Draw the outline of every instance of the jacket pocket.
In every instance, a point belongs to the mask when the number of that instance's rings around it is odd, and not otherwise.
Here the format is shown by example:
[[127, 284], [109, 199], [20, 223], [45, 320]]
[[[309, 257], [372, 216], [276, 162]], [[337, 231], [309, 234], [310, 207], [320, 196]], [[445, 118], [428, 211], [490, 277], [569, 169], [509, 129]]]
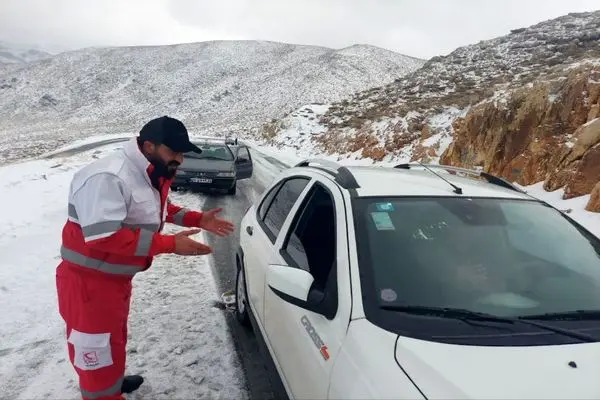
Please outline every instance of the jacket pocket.
[[125, 223], [135, 225], [154, 224], [158, 226], [160, 223], [160, 203], [157, 203], [157, 199], [152, 191], [148, 189], [140, 189], [132, 188], [132, 194], [131, 201], [128, 207]]

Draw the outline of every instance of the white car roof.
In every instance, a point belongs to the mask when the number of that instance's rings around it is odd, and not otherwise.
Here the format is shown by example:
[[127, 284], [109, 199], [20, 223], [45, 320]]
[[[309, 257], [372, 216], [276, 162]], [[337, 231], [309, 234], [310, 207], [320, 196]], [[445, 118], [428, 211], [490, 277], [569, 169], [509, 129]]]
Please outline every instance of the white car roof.
[[489, 183], [485, 180], [465, 177], [449, 174], [443, 171], [434, 171], [445, 179], [462, 189], [462, 194], [455, 193], [452, 186], [428, 170], [418, 169], [399, 169], [387, 167], [361, 167], [348, 167], [360, 186], [357, 190], [358, 196], [446, 196], [469, 197], [492, 197], [507, 198], [530, 199], [526, 194], [497, 185]]
[[[344, 187], [353, 188], [351, 182], [357, 184], [356, 192], [359, 197], [376, 196], [441, 196], [472, 197], [505, 198], [532, 200], [532, 197], [521, 191], [489, 182], [482, 177], [477, 176], [480, 171], [467, 170], [451, 167], [464, 176], [448, 173], [447, 166], [439, 166], [427, 165], [431, 170], [415, 164], [410, 164], [410, 168], [397, 168], [378, 166], [342, 166], [329, 161], [319, 160], [307, 160], [296, 167], [307, 168], [314, 166], [323, 169]], [[461, 188], [462, 194], [455, 193], [454, 188], [444, 179]], [[438, 176], [430, 171], [435, 171]]]

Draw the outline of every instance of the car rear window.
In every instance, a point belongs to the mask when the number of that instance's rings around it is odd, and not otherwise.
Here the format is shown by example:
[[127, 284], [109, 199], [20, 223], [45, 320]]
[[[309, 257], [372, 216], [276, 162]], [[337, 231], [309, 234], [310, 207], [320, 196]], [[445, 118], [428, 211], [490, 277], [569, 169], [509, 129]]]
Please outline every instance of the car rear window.
[[198, 159], [230, 161], [234, 161], [234, 157], [228, 146], [224, 145], [216, 144], [199, 144], [198, 146], [203, 152], [199, 154], [194, 152], [186, 153], [184, 157], [188, 157]]

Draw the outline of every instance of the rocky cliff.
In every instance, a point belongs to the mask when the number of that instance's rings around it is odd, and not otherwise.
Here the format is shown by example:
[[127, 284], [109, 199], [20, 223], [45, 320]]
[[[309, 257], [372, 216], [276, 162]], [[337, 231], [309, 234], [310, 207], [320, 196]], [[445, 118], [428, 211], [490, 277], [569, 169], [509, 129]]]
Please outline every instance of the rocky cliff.
[[[565, 198], [589, 194], [600, 180], [600, 66], [585, 65], [565, 71], [566, 75], [538, 82], [502, 94], [502, 98], [488, 101], [471, 108], [465, 117], [457, 118], [453, 124], [453, 141], [439, 161], [444, 164], [468, 166], [482, 166], [487, 171], [524, 185], [545, 181], [544, 188], [551, 191], [565, 187]], [[588, 209], [600, 212], [600, 207], [590, 202]]]
[[[434, 57], [418, 70], [386, 86], [360, 92], [345, 100], [319, 107], [324, 111], [309, 115], [319, 123], [305, 124], [295, 121], [309, 116], [301, 114], [307, 107], [264, 125], [263, 138], [275, 145], [292, 145], [298, 148], [315, 147], [318, 151], [343, 156], [370, 158], [377, 161], [408, 161], [437, 162], [469, 167], [482, 166], [485, 170], [525, 185], [543, 181], [547, 191], [565, 187], [565, 198], [591, 193], [600, 180], [600, 16], [598, 12], [571, 14], [525, 28], [514, 30], [506, 36], [460, 48], [445, 57]], [[588, 204], [588, 210], [600, 211], [598, 188]], [[292, 125], [310, 127], [299, 134], [291, 129]]]

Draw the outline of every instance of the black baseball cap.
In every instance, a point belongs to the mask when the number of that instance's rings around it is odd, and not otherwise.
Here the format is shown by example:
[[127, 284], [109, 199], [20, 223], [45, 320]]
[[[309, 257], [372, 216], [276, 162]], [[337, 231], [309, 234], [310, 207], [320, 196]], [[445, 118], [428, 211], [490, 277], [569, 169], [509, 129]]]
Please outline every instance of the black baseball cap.
[[139, 137], [141, 141], [149, 141], [156, 144], [162, 144], [168, 147], [175, 152], [181, 153], [192, 152], [201, 153], [202, 150], [190, 142], [187, 130], [184, 124], [180, 121], [174, 118], [165, 116], [154, 119], [146, 123], [139, 132]]

